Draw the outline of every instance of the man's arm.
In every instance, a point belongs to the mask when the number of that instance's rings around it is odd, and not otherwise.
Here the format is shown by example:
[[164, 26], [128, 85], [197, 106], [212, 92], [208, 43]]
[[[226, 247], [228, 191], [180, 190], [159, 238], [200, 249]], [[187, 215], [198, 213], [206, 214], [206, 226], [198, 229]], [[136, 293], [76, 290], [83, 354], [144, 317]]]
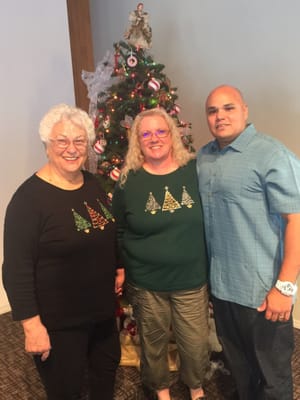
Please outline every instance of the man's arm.
[[[300, 213], [296, 214], [286, 214], [282, 216], [286, 221], [286, 226], [284, 240], [284, 256], [281, 269], [277, 278], [281, 281], [287, 281], [295, 284], [300, 271]], [[283, 294], [274, 286], [269, 292], [261, 306], [258, 309], [258, 311], [265, 311], [265, 318], [274, 321], [280, 320], [281, 321], [286, 321], [290, 318], [293, 301], [293, 296], [287, 296]]]

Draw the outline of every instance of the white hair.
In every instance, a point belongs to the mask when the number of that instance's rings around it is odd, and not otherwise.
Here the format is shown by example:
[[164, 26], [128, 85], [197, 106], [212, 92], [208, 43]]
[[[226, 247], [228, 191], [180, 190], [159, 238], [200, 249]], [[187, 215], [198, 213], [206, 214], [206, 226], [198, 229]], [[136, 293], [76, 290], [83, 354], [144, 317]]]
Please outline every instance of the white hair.
[[53, 128], [55, 124], [61, 121], [66, 120], [70, 121], [86, 131], [87, 137], [89, 142], [92, 143], [95, 139], [95, 130], [93, 121], [85, 111], [79, 108], [70, 106], [66, 104], [59, 104], [54, 106], [45, 114], [40, 123], [39, 128], [39, 134], [41, 139], [43, 143], [47, 143], [51, 134]]

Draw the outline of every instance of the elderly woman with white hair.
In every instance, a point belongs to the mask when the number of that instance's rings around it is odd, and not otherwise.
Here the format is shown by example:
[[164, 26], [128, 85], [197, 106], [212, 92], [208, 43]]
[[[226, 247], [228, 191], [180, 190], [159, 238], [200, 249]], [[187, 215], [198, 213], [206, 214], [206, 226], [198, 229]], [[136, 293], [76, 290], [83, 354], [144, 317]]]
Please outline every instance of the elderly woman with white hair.
[[93, 122], [85, 111], [61, 103], [49, 110], [40, 123], [40, 137], [45, 146], [48, 162], [18, 188], [7, 207], [4, 231], [3, 281], [12, 310], [13, 319], [21, 321], [24, 330], [26, 351], [33, 356], [44, 386], [49, 400], [74, 400], [80, 398], [87, 370], [89, 399], [112, 400], [115, 376], [120, 357], [119, 339], [115, 321], [115, 296], [120, 293], [124, 277], [123, 268], [117, 269], [116, 248], [116, 228], [107, 197], [94, 176], [83, 169], [89, 146], [95, 138]]

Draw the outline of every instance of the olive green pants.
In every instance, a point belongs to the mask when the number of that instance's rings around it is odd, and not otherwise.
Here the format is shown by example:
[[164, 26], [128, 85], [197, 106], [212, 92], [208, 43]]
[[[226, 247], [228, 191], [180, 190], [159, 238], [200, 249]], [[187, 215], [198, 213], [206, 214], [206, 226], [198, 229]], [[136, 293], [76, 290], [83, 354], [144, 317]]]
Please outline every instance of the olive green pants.
[[136, 319], [141, 347], [141, 377], [144, 384], [154, 390], [159, 390], [170, 387], [170, 376], [168, 362], [168, 346], [171, 328], [176, 341], [180, 362], [180, 372], [182, 381], [190, 388], [197, 388], [202, 386], [203, 380], [208, 367], [209, 357], [208, 332], [208, 300], [207, 285], [194, 289], [169, 292], [156, 292], [144, 290], [128, 284], [127, 289], [128, 299], [133, 307], [133, 314]]

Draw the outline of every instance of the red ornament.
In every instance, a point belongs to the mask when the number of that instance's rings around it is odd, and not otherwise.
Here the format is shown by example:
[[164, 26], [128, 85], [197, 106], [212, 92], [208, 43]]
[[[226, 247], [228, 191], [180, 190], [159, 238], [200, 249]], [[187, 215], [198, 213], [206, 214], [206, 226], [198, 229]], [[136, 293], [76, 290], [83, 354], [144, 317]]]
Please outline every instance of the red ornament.
[[156, 91], [158, 91], [160, 88], [160, 83], [157, 79], [153, 78], [151, 78], [148, 83], [148, 87], [153, 90]]
[[102, 154], [105, 150], [105, 146], [101, 143], [101, 140], [97, 140], [93, 147], [94, 151], [98, 154]]
[[110, 178], [115, 181], [119, 181], [118, 180], [120, 176], [120, 170], [116, 167], [112, 169], [109, 175], [110, 175]]
[[173, 109], [170, 111], [170, 115], [172, 115], [179, 114], [181, 110], [179, 106], [178, 105], [174, 105]]
[[126, 328], [126, 329], [131, 336], [136, 336], [137, 334], [137, 329], [136, 322], [134, 321], [130, 321], [132, 322], [129, 322]]
[[179, 106], [175, 104], [174, 107], [174, 112], [177, 114], [179, 114], [181, 110]]
[[118, 60], [120, 56], [120, 53], [117, 51], [114, 56], [115, 65], [115, 69], [117, 69], [118, 65]]

